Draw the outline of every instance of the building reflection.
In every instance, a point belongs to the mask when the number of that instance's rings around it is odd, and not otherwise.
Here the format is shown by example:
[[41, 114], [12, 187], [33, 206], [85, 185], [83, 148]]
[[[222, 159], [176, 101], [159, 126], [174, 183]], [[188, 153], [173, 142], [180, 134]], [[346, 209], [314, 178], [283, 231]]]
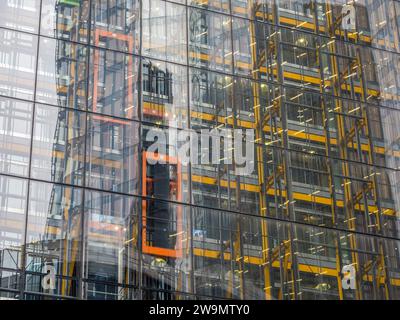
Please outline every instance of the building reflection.
[[[397, 17], [389, 8], [398, 4], [364, 0], [355, 5], [357, 19], [356, 30], [344, 30], [340, 22], [344, 1], [283, 1], [261, 0], [187, 1], [135, 1], [45, 0], [42, 6], [42, 23], [30, 33], [42, 32], [31, 40], [15, 34], [1, 36], [2, 41], [8, 37], [32, 44], [30, 54], [37, 63], [21, 69], [21, 82], [2, 74], [0, 107], [1, 130], [6, 139], [0, 141], [0, 232], [0, 296], [30, 299], [192, 299], [196, 298], [263, 299], [400, 299], [398, 165], [399, 161], [398, 102], [398, 30], [391, 25]], [[255, 130], [255, 171], [247, 176], [235, 175], [235, 164], [183, 164], [174, 152], [149, 152], [148, 130], [172, 128], [183, 130], [234, 128]], [[345, 290], [342, 285], [342, 268], [353, 265], [356, 272], [356, 290]], [[167, 140], [172, 151], [177, 146], [175, 141]], [[165, 163], [150, 163], [162, 156]]]

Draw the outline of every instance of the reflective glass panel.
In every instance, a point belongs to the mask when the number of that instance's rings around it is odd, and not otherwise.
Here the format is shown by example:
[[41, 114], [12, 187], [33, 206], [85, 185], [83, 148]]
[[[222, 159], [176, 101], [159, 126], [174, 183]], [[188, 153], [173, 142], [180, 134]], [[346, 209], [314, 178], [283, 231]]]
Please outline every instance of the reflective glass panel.
[[132, 194], [137, 194], [139, 186], [139, 144], [139, 124], [128, 120], [121, 120], [99, 115], [90, 115], [88, 122], [88, 131], [86, 139], [87, 143], [86, 152], [86, 186], [103, 190], [121, 192]]
[[2, 80], [0, 84], [0, 94], [2, 95], [29, 100], [33, 100], [34, 92], [36, 66], [37, 44], [37, 37], [29, 34], [12, 31], [4, 29], [0, 29], [0, 75]]
[[8, 174], [12, 174], [24, 176], [28, 176], [32, 123], [32, 111], [33, 107], [31, 103], [24, 102], [5, 98], [0, 98], [0, 172]]
[[74, 297], [78, 295], [78, 284], [77, 277], [81, 271], [82, 223], [82, 190], [48, 183], [31, 182], [28, 216], [26, 259], [26, 290], [36, 292]]
[[26, 180], [0, 176], [0, 243], [0, 268], [17, 269], [21, 268], [21, 250], [24, 243], [24, 235], [26, 212], [26, 199], [28, 187], [28, 184]]
[[50, 181], [78, 185], [82, 185], [83, 181], [83, 177], [85, 141], [86, 114], [81, 112], [51, 106], [37, 105], [35, 112], [35, 118], [33, 142], [31, 176], [38, 179], [43, 179]]

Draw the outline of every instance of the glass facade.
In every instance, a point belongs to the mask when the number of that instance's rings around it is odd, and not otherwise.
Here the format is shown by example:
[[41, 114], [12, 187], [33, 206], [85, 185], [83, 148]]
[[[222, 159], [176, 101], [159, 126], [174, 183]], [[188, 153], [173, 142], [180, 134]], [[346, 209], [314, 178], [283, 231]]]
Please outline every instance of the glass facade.
[[[400, 1], [392, 0], [137, 0], [8, 0], [0, 3], [0, 297], [14, 299], [90, 299], [113, 300], [148, 299], [220, 299], [295, 300], [318, 299], [400, 299], [400, 27]], [[175, 128], [178, 132], [200, 132], [204, 129], [254, 129], [254, 172], [239, 176], [232, 163], [183, 164], [168, 151], [178, 147], [172, 139], [165, 154], [154, 154], [146, 137], [150, 131]], [[352, 287], [346, 287], [345, 268], [354, 270]], [[161, 156], [166, 160], [162, 164], [149, 161]]]

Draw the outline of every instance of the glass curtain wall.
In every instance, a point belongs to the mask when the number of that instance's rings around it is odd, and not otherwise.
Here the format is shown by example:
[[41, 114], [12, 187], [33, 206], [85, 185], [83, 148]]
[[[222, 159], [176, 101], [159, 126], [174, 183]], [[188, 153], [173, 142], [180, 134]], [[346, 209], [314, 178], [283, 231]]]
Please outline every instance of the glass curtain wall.
[[[0, 297], [10, 299], [90, 299], [113, 300], [144, 299], [242, 299], [275, 300], [338, 299], [343, 300], [400, 299], [400, 36], [400, 1], [394, 0], [36, 0], [8, 0], [0, 3]], [[165, 150], [153, 151], [148, 133], [174, 131], [183, 134], [215, 129], [249, 129], [254, 130], [252, 172], [239, 176], [236, 162], [185, 163], [176, 155], [177, 141], [167, 136]], [[351, 268], [354, 285], [349, 288], [343, 279]]]

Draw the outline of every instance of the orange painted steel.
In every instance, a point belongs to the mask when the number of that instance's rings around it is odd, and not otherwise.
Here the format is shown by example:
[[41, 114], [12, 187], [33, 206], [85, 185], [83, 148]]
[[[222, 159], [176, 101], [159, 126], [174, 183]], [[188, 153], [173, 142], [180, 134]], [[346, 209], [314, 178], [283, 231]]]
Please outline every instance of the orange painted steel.
[[[177, 206], [177, 217], [176, 244], [175, 249], [170, 249], [148, 245], [146, 232], [147, 224], [147, 200], [145, 199], [142, 202], [142, 252], [158, 256], [177, 258], [181, 258], [183, 254], [182, 243], [182, 211], [181, 207]], [[178, 158], [151, 152], [143, 152], [142, 174], [143, 174], [142, 192], [144, 197], [147, 197], [147, 181], [149, 180], [147, 177], [147, 159], [157, 160], [162, 160], [166, 162], [177, 166], [177, 180], [176, 184], [177, 186], [176, 201], [181, 201], [182, 199], [181, 189], [182, 183], [181, 164]]]

